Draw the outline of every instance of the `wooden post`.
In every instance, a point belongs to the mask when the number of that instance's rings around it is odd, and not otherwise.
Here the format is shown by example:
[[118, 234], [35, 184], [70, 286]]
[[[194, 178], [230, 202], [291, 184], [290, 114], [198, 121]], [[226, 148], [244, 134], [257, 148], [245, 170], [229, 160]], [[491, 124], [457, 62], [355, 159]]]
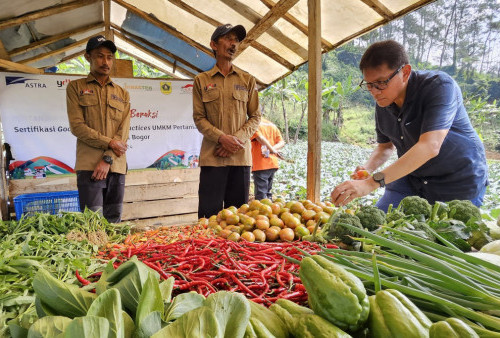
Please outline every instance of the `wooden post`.
[[114, 41], [111, 39], [110, 32], [110, 28], [111, 30], [110, 23], [111, 1], [111, 0], [103, 0], [103, 9], [104, 23], [104, 27], [105, 35], [106, 39]]
[[321, 158], [321, 76], [321, 0], [308, 0], [308, 22], [309, 32], [308, 49], [309, 75], [308, 79], [309, 83], [308, 96], [308, 142], [307, 165], [307, 198], [314, 202], [320, 202], [320, 196]]

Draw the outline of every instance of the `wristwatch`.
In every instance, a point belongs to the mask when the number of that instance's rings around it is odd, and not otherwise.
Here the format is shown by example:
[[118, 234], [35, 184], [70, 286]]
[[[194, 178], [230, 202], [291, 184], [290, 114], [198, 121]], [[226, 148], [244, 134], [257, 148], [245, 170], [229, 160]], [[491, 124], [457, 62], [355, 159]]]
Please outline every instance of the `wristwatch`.
[[378, 173], [374, 173], [372, 176], [375, 182], [379, 183], [380, 187], [385, 187], [385, 174], [381, 172], [376, 172]]
[[114, 164], [113, 163], [113, 160], [111, 156], [107, 155], [104, 155], [102, 159], [103, 159], [103, 161], [110, 165]]

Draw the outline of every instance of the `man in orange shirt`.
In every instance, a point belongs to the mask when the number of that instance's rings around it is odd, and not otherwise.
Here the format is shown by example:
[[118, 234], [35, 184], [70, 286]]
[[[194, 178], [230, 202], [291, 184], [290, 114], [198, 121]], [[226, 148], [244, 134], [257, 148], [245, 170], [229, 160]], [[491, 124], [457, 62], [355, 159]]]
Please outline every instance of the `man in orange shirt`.
[[[266, 198], [272, 198], [271, 188], [275, 172], [276, 172], [279, 167], [278, 162], [279, 150], [284, 147], [285, 143], [279, 130], [272, 122], [262, 117], [259, 128], [252, 138], [252, 169], [254, 184], [254, 191], [255, 199], [259, 200]], [[263, 113], [263, 109], [261, 106], [261, 110]]]

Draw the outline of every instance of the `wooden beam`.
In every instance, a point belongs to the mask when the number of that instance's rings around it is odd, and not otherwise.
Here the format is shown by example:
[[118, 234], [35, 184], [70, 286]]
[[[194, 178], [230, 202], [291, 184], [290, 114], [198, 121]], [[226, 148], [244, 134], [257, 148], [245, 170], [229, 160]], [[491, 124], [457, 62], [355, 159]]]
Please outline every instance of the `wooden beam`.
[[394, 14], [382, 3], [378, 0], [360, 0], [371, 8], [386, 20], [391, 20], [394, 18]]
[[[287, 12], [283, 17], [283, 18], [298, 29], [303, 33], [308, 36], [308, 27], [292, 15], [291, 14]], [[326, 50], [330, 50], [332, 48], [332, 44], [325, 39], [322, 38], [321, 40], [323, 48]], [[275, 2], [271, 0], [262, 0], [260, 1], [270, 9], [275, 5]]]
[[101, 0], [76, 0], [71, 2], [47, 8], [41, 10], [26, 14], [22, 15], [18, 17], [0, 21], [0, 30], [2, 30], [9, 27], [16, 26], [32, 21], [42, 18], [72, 10], [89, 5]]
[[142, 11], [131, 5], [123, 0], [112, 0], [118, 4], [150, 23], [164, 30], [168, 33], [205, 53], [211, 57], [213, 57], [213, 53], [211, 49], [203, 45], [184, 35], [173, 28], [169, 25], [158, 19]]
[[111, 29], [110, 20], [111, 4], [111, 0], [103, 0], [103, 9], [104, 27], [105, 35], [106, 39], [111, 40], [112, 40], [110, 34]]
[[[237, 0], [221, 0], [221, 1], [256, 25], [247, 33], [247, 36], [240, 46], [238, 54], [247, 48], [246, 41], [249, 40], [251, 46], [258, 49], [256, 40], [262, 33], [266, 32], [289, 49], [304, 59], [307, 59], [307, 50], [302, 46], [275, 27], [272, 26], [285, 12], [299, 1], [297, 0], [280, 0], [273, 11], [273, 8], [263, 17], [249, 6]], [[266, 23], [269, 19], [270, 24]], [[260, 24], [264, 27], [259, 28]], [[291, 6], [287, 5], [292, 2]]]
[[[225, 24], [208, 16], [180, 0], [168, 0], [173, 4], [202, 20], [216, 27]], [[279, 63], [292, 71], [296, 66], [270, 49], [264, 46], [258, 42], [254, 41], [252, 47]]]
[[148, 46], [149, 47], [154, 49], [172, 58], [178, 62], [182, 63], [187, 66], [199, 72], [203, 72], [203, 70], [195, 65], [192, 64], [186, 61], [172, 53], [162, 48], [157, 45], [150, 42], [138, 36], [133, 34], [118, 26], [114, 24], [112, 24], [112, 28], [118, 32], [123, 36], [124, 34]]
[[[155, 65], [148, 61], [138, 56], [134, 55], [133, 57], [138, 61], [139, 61], [149, 66], [150, 67], [158, 70], [161, 71], [170, 76], [174, 76], [171, 72], [157, 65]], [[128, 55], [129, 55], [130, 51], [125, 50], [121, 48], [117, 47], [117, 50]]]
[[[337, 48], [348, 42], [369, 32], [389, 22], [389, 20], [383, 19], [382, 20], [371, 25], [341, 40], [336, 43], [331, 45], [332, 47], [324, 52], [327, 52]], [[418, 9], [438, 0], [421, 0], [399, 12], [395, 14], [393, 20], [394, 20], [407, 14], [408, 13]], [[292, 72], [307, 62], [307, 60], [295, 67], [292, 71], [287, 73], [265, 85], [268, 87], [286, 77]]]
[[[169, 65], [169, 66], [173, 66], [173, 63], [165, 59], [160, 56], [156, 55], [152, 52], [134, 41], [131, 40], [124, 35], [117, 31], [114, 31], [114, 34], [118, 37], [124, 40], [128, 43], [132, 45], [133, 47], [138, 49], [144, 53], [155, 59], [157, 59]], [[169, 75], [177, 78], [177, 75], [170, 71], [161, 68], [155, 65], [151, 65], [150, 63], [146, 62], [145, 63], [155, 68], [159, 69], [163, 71]], [[193, 78], [197, 75], [188, 71], [181, 67], [178, 67], [184, 75], [189, 76]], [[123, 52], [128, 54], [131, 52], [123, 51]], [[137, 58], [137, 55], [133, 55], [134, 58]]]
[[44, 72], [43, 71], [37, 68], [32, 67], [28, 66], [18, 63], [6, 60], [4, 60], [0, 59], [0, 69], [8, 71], [20, 72], [34, 74], [41, 74]]
[[10, 61], [11, 60], [8, 53], [5, 48], [3, 43], [1, 39], [0, 42], [0, 59], [6, 60]]
[[78, 28], [56, 35], [51, 36], [22, 47], [11, 50], [9, 54], [12, 57], [35, 49], [58, 41], [64, 39], [68, 38], [74, 35], [86, 32], [95, 29], [104, 27], [101, 21], [100, 23], [92, 24], [88, 25]]
[[179, 198], [163, 200], [149, 201], [145, 201], [130, 203], [124, 203], [123, 206], [122, 220], [129, 220], [154, 217], [158, 217], [191, 213], [196, 212], [198, 207], [198, 196], [195, 197]]
[[307, 165], [307, 198], [314, 202], [320, 202], [321, 154], [321, 83], [322, 74], [321, 61], [321, 0], [308, 0], [308, 16], [309, 38], [308, 46], [309, 56], [309, 77], [308, 81], [309, 85], [308, 92], [308, 142]]
[[[272, 27], [276, 21], [282, 17], [291, 8], [300, 0], [280, 0], [274, 7], [270, 9], [262, 19], [253, 27], [249, 30], [245, 39], [241, 43], [236, 54], [236, 56], [240, 54], [258, 38], [264, 33]], [[301, 57], [305, 58], [307, 56], [304, 55]], [[300, 52], [296, 54], [300, 56]]]
[[79, 40], [73, 43], [63, 47], [59, 49], [54, 50], [34, 56], [30, 58], [19, 61], [19, 63], [26, 64], [32, 63], [52, 56], [56, 55], [83, 45], [86, 45], [89, 39], [95, 36], [100, 35], [103, 33], [101, 32], [90, 36], [84, 39]]
[[[66, 56], [62, 59], [56, 64], [54, 65], [57, 65], [73, 59], [83, 55], [85, 54], [85, 48], [82, 49], [82, 50]], [[47, 67], [45, 68], [50, 68], [51, 66]]]
[[139, 231], [144, 231], [154, 229], [161, 226], [182, 225], [192, 225], [196, 224], [198, 219], [197, 212], [192, 213], [167, 216], [150, 218], [136, 219], [131, 220], [127, 221], [133, 225], [132, 229]]

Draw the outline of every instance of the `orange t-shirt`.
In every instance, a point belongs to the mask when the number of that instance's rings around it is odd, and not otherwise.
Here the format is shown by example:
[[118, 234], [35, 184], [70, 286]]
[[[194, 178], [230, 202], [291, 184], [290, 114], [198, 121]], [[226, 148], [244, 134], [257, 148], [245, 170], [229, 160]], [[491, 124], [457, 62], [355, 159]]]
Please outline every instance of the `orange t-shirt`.
[[264, 118], [261, 118], [261, 122], [257, 131], [252, 137], [252, 171], [264, 170], [271, 169], [279, 169], [278, 160], [277, 155], [270, 154], [267, 158], [262, 154], [261, 145], [256, 138], [258, 134], [266, 138], [272, 146], [282, 141], [282, 137], [280, 132], [276, 125], [270, 121]]

